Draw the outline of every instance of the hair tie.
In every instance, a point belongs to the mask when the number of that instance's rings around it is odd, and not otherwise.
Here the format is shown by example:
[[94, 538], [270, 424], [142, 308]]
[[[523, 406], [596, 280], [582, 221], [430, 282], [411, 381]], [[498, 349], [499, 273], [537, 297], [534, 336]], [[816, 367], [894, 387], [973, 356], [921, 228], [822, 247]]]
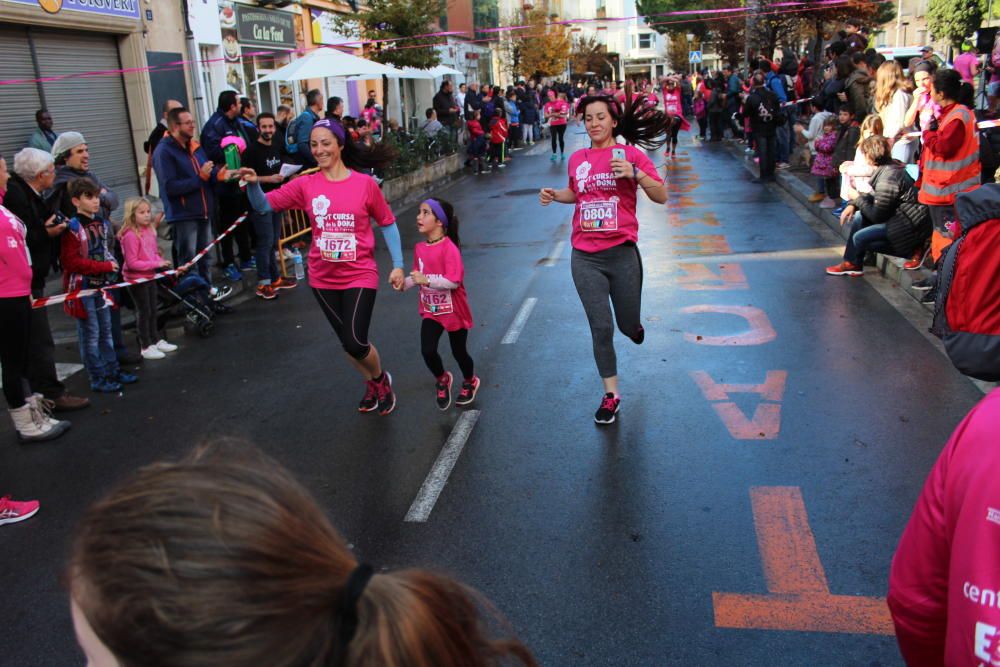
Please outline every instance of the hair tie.
[[430, 208], [437, 218], [442, 223], [446, 230], [450, 223], [449, 219], [440, 203], [435, 199], [430, 198], [422, 202]]
[[360, 564], [350, 573], [341, 594], [339, 621], [339, 637], [341, 646], [344, 651], [354, 637], [358, 626], [357, 604], [374, 572], [372, 567], [367, 564]]
[[345, 145], [346, 141], [346, 133], [343, 126], [339, 121], [332, 119], [322, 119], [313, 124], [313, 129], [320, 127], [327, 129], [336, 136], [341, 146]]

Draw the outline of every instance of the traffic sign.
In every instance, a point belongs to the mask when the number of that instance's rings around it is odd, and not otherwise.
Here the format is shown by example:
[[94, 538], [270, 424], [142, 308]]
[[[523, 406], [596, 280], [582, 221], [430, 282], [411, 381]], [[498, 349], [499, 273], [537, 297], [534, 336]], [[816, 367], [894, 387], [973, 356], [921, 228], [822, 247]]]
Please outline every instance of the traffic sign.
[[689, 63], [702, 63], [702, 51], [689, 51]]

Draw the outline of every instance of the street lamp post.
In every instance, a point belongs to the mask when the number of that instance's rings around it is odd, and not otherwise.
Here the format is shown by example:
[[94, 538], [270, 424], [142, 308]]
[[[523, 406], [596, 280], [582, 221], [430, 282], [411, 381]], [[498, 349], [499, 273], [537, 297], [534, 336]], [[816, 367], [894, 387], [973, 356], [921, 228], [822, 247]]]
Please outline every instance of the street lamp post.
[[691, 33], [687, 33], [686, 37], [689, 56], [689, 73], [694, 74], [694, 64], [695, 63], [691, 62], [690, 55], [695, 35]]

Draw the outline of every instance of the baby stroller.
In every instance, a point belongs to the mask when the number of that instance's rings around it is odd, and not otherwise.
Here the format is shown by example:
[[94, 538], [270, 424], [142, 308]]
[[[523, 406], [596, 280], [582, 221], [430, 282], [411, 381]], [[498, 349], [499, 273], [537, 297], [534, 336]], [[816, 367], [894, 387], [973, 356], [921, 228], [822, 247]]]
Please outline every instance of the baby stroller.
[[229, 308], [212, 300], [209, 293], [210, 285], [198, 273], [191, 273], [186, 275], [158, 281], [158, 327], [162, 329], [167, 319], [174, 317], [184, 317], [187, 326], [192, 326], [202, 338], [211, 336], [214, 331], [214, 316], [222, 312], [228, 312]]

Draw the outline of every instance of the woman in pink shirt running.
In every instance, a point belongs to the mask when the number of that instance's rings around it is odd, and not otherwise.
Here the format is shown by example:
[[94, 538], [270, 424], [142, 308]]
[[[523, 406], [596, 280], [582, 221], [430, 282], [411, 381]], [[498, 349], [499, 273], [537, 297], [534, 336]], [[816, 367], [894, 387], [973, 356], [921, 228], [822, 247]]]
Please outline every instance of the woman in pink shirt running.
[[[586, 128], [592, 143], [591, 147], [576, 151], [569, 160], [569, 186], [562, 189], [542, 188], [539, 200], [544, 207], [555, 201], [575, 205], [572, 235], [572, 275], [591, 328], [595, 361], [603, 381], [604, 395], [594, 420], [601, 425], [613, 423], [620, 406], [612, 313], [620, 330], [638, 345], [645, 339], [640, 314], [642, 278], [641, 258], [637, 247], [638, 227], [636, 204], [639, 187], [654, 203], [666, 203], [667, 193], [653, 163], [636, 145], [653, 151], [667, 142], [669, 121], [663, 112], [647, 107], [643, 98], [633, 98], [629, 86], [625, 95], [633, 101], [623, 108], [614, 98], [607, 96], [586, 97], [581, 103]], [[622, 136], [630, 145], [618, 145], [616, 136]]]
[[339, 338], [351, 362], [366, 381], [366, 390], [358, 408], [362, 412], [378, 411], [382, 416], [391, 413], [396, 403], [389, 373], [384, 371], [378, 351], [367, 337], [379, 282], [378, 268], [374, 256], [374, 226], [380, 227], [392, 258], [393, 268], [388, 279], [397, 289], [405, 281], [400, 237], [394, 216], [374, 178], [355, 170], [385, 166], [395, 158], [395, 151], [386, 143], [363, 147], [351, 141], [339, 121], [325, 118], [314, 124], [310, 136], [311, 151], [320, 171], [291, 180], [281, 187], [265, 194], [257, 183], [257, 174], [251, 169], [241, 169], [241, 177], [251, 185], [247, 190], [251, 205], [260, 213], [296, 209], [304, 210], [311, 220], [312, 240], [307, 259], [309, 285], [329, 322]]
[[420, 204], [417, 216], [417, 229], [427, 239], [414, 247], [414, 269], [406, 280], [403, 289], [420, 287], [421, 349], [426, 365], [436, 378], [436, 398], [439, 409], [443, 411], [450, 407], [453, 375], [445, 370], [437, 349], [441, 335], [447, 330], [452, 353], [463, 374], [462, 388], [455, 402], [456, 406], [466, 406], [474, 401], [481, 382], [475, 374], [473, 361], [467, 350], [468, 335], [474, 324], [464, 284], [464, 267], [460, 250], [459, 221], [451, 204], [443, 199], [430, 198]]

